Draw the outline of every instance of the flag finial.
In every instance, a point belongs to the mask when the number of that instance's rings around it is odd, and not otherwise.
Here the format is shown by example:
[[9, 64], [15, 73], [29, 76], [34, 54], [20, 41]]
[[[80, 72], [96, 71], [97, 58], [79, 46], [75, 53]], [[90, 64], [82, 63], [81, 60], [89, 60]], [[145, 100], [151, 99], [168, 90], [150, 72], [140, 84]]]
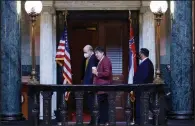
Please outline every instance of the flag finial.
[[129, 10], [129, 17], [130, 25], [132, 23], [131, 12], [131, 10]]
[[129, 10], [129, 21], [131, 18], [131, 10]]

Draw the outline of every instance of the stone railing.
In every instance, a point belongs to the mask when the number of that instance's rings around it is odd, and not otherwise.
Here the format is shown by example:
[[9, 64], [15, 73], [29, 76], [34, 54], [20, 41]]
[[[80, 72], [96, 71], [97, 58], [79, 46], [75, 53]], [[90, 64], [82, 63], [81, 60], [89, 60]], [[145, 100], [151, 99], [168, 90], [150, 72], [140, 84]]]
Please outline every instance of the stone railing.
[[[161, 114], [164, 109], [161, 109], [162, 102], [165, 102], [164, 98], [165, 90], [165, 85], [161, 84], [136, 84], [130, 85], [126, 84], [114, 85], [100, 85], [102, 86], [96, 85], [42, 85], [44, 84], [36, 85], [31, 85], [27, 84], [29, 90], [28, 92], [29, 100], [33, 102], [31, 106], [29, 114], [29, 118], [30, 124], [34, 126], [39, 126], [39, 96], [41, 92], [43, 99], [43, 122], [42, 122], [44, 126], [52, 126], [51, 117], [51, 100], [53, 92], [57, 92], [61, 97], [60, 106], [59, 111], [60, 109], [60, 117], [62, 122], [62, 126], [68, 126], [68, 117], [67, 104], [64, 98], [64, 91], [71, 91], [75, 93], [76, 105], [76, 125], [83, 126], [83, 95], [85, 91], [91, 91], [95, 93], [94, 98], [94, 108], [93, 113], [95, 118], [96, 126], [98, 125], [98, 104], [97, 91], [104, 91], [108, 92], [109, 112], [109, 126], [116, 126], [116, 108], [115, 110], [116, 102], [116, 92], [121, 91], [126, 92], [128, 97], [126, 97], [125, 110], [126, 122], [126, 126], [130, 126], [131, 124], [132, 112], [132, 108], [130, 98], [130, 91], [140, 92], [141, 94], [140, 101], [141, 99], [141, 110], [140, 125], [145, 126], [149, 124], [157, 126], [157, 125], [161, 125], [166, 123], [166, 116]], [[151, 123], [148, 118], [149, 114], [149, 108], [153, 114], [153, 122]], [[163, 121], [159, 121], [159, 119], [163, 119]]]

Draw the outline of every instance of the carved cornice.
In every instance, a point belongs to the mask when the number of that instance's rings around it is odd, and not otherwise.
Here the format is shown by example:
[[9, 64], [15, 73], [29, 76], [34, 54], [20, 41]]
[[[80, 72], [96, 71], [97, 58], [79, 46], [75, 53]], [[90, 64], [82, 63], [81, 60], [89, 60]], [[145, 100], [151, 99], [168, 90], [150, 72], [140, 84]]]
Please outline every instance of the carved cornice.
[[42, 13], [46, 13], [45, 12], [52, 14], [56, 14], [54, 13], [56, 12], [54, 7], [50, 6], [43, 6]]
[[140, 7], [140, 13], [143, 14], [147, 12], [151, 12], [150, 7], [148, 6], [144, 6]]
[[140, 7], [140, 1], [65, 1], [67, 2], [63, 1], [55, 1], [55, 5], [54, 5], [57, 10], [65, 10], [63, 9], [72, 10], [130, 10], [128, 9], [133, 10], [138, 10]]
[[144, 1], [140, 0], [134, 1], [89, 1], [85, 0], [87, 1], [55, 1], [43, 1], [43, 6], [46, 7], [55, 7], [56, 10], [66, 10], [64, 9], [71, 10], [139, 10], [141, 7], [141, 14], [149, 10], [145, 9], [150, 6], [149, 5], [150, 1]]
[[55, 2], [51, 1], [42, 1], [43, 6], [53, 6], [53, 3]]

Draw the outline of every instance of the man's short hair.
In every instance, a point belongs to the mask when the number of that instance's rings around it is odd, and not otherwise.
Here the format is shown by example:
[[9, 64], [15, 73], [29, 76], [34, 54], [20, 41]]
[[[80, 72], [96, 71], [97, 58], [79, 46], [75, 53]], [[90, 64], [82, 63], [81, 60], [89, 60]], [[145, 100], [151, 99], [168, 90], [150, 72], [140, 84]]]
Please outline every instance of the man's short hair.
[[140, 54], [141, 52], [144, 56], [148, 57], [149, 55], [149, 50], [146, 48], [141, 48]]
[[103, 53], [104, 53], [104, 48], [99, 46], [95, 48], [95, 53], [97, 51]]

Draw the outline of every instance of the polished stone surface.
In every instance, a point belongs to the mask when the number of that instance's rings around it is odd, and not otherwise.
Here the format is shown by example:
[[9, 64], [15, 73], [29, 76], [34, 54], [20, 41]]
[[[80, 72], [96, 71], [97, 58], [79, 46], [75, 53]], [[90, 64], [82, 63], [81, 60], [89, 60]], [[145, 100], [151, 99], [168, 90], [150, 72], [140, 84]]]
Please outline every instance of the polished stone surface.
[[[54, 50], [53, 52], [53, 16], [51, 11], [48, 11], [53, 8], [46, 8], [46, 10], [44, 6], [44, 8], [41, 15], [40, 16], [40, 83], [43, 84], [49, 85], [54, 84], [56, 84], [56, 82], [54, 82], [54, 74], [56, 70], [56, 68], [53, 68], [56, 63], [55, 61], [55, 57], [53, 54]], [[51, 112], [53, 120], [55, 117], [54, 111], [56, 110], [56, 94], [55, 92], [52, 96], [52, 114]], [[40, 119], [42, 119], [43, 115], [43, 105], [42, 94], [40, 97]]]
[[139, 23], [140, 27], [139, 32], [140, 32], [139, 34], [140, 48], [146, 48], [150, 51], [149, 56], [149, 57], [154, 65], [154, 69], [156, 67], [155, 65], [156, 61], [155, 52], [155, 25], [154, 14], [148, 9], [146, 9], [146, 11], [140, 13], [140, 17], [139, 15], [140, 21], [140, 25]]
[[172, 29], [172, 33], [171, 54], [171, 60], [170, 58], [171, 66], [171, 76], [172, 82], [170, 86], [172, 93], [172, 111], [177, 114], [182, 113], [191, 113], [193, 109], [193, 105], [192, 78], [192, 1], [188, 0], [186, 1], [174, 1], [175, 8], [173, 16]]
[[17, 10], [18, 10], [17, 7], [19, 7], [17, 3], [17, 1], [2, 1], [1, 10], [1, 86], [1, 107], [0, 114], [3, 115], [11, 115], [15, 114], [16, 115], [21, 114], [21, 106], [20, 102], [21, 97], [20, 93], [21, 89], [21, 47], [20, 41], [21, 43], [20, 28], [20, 15]]

